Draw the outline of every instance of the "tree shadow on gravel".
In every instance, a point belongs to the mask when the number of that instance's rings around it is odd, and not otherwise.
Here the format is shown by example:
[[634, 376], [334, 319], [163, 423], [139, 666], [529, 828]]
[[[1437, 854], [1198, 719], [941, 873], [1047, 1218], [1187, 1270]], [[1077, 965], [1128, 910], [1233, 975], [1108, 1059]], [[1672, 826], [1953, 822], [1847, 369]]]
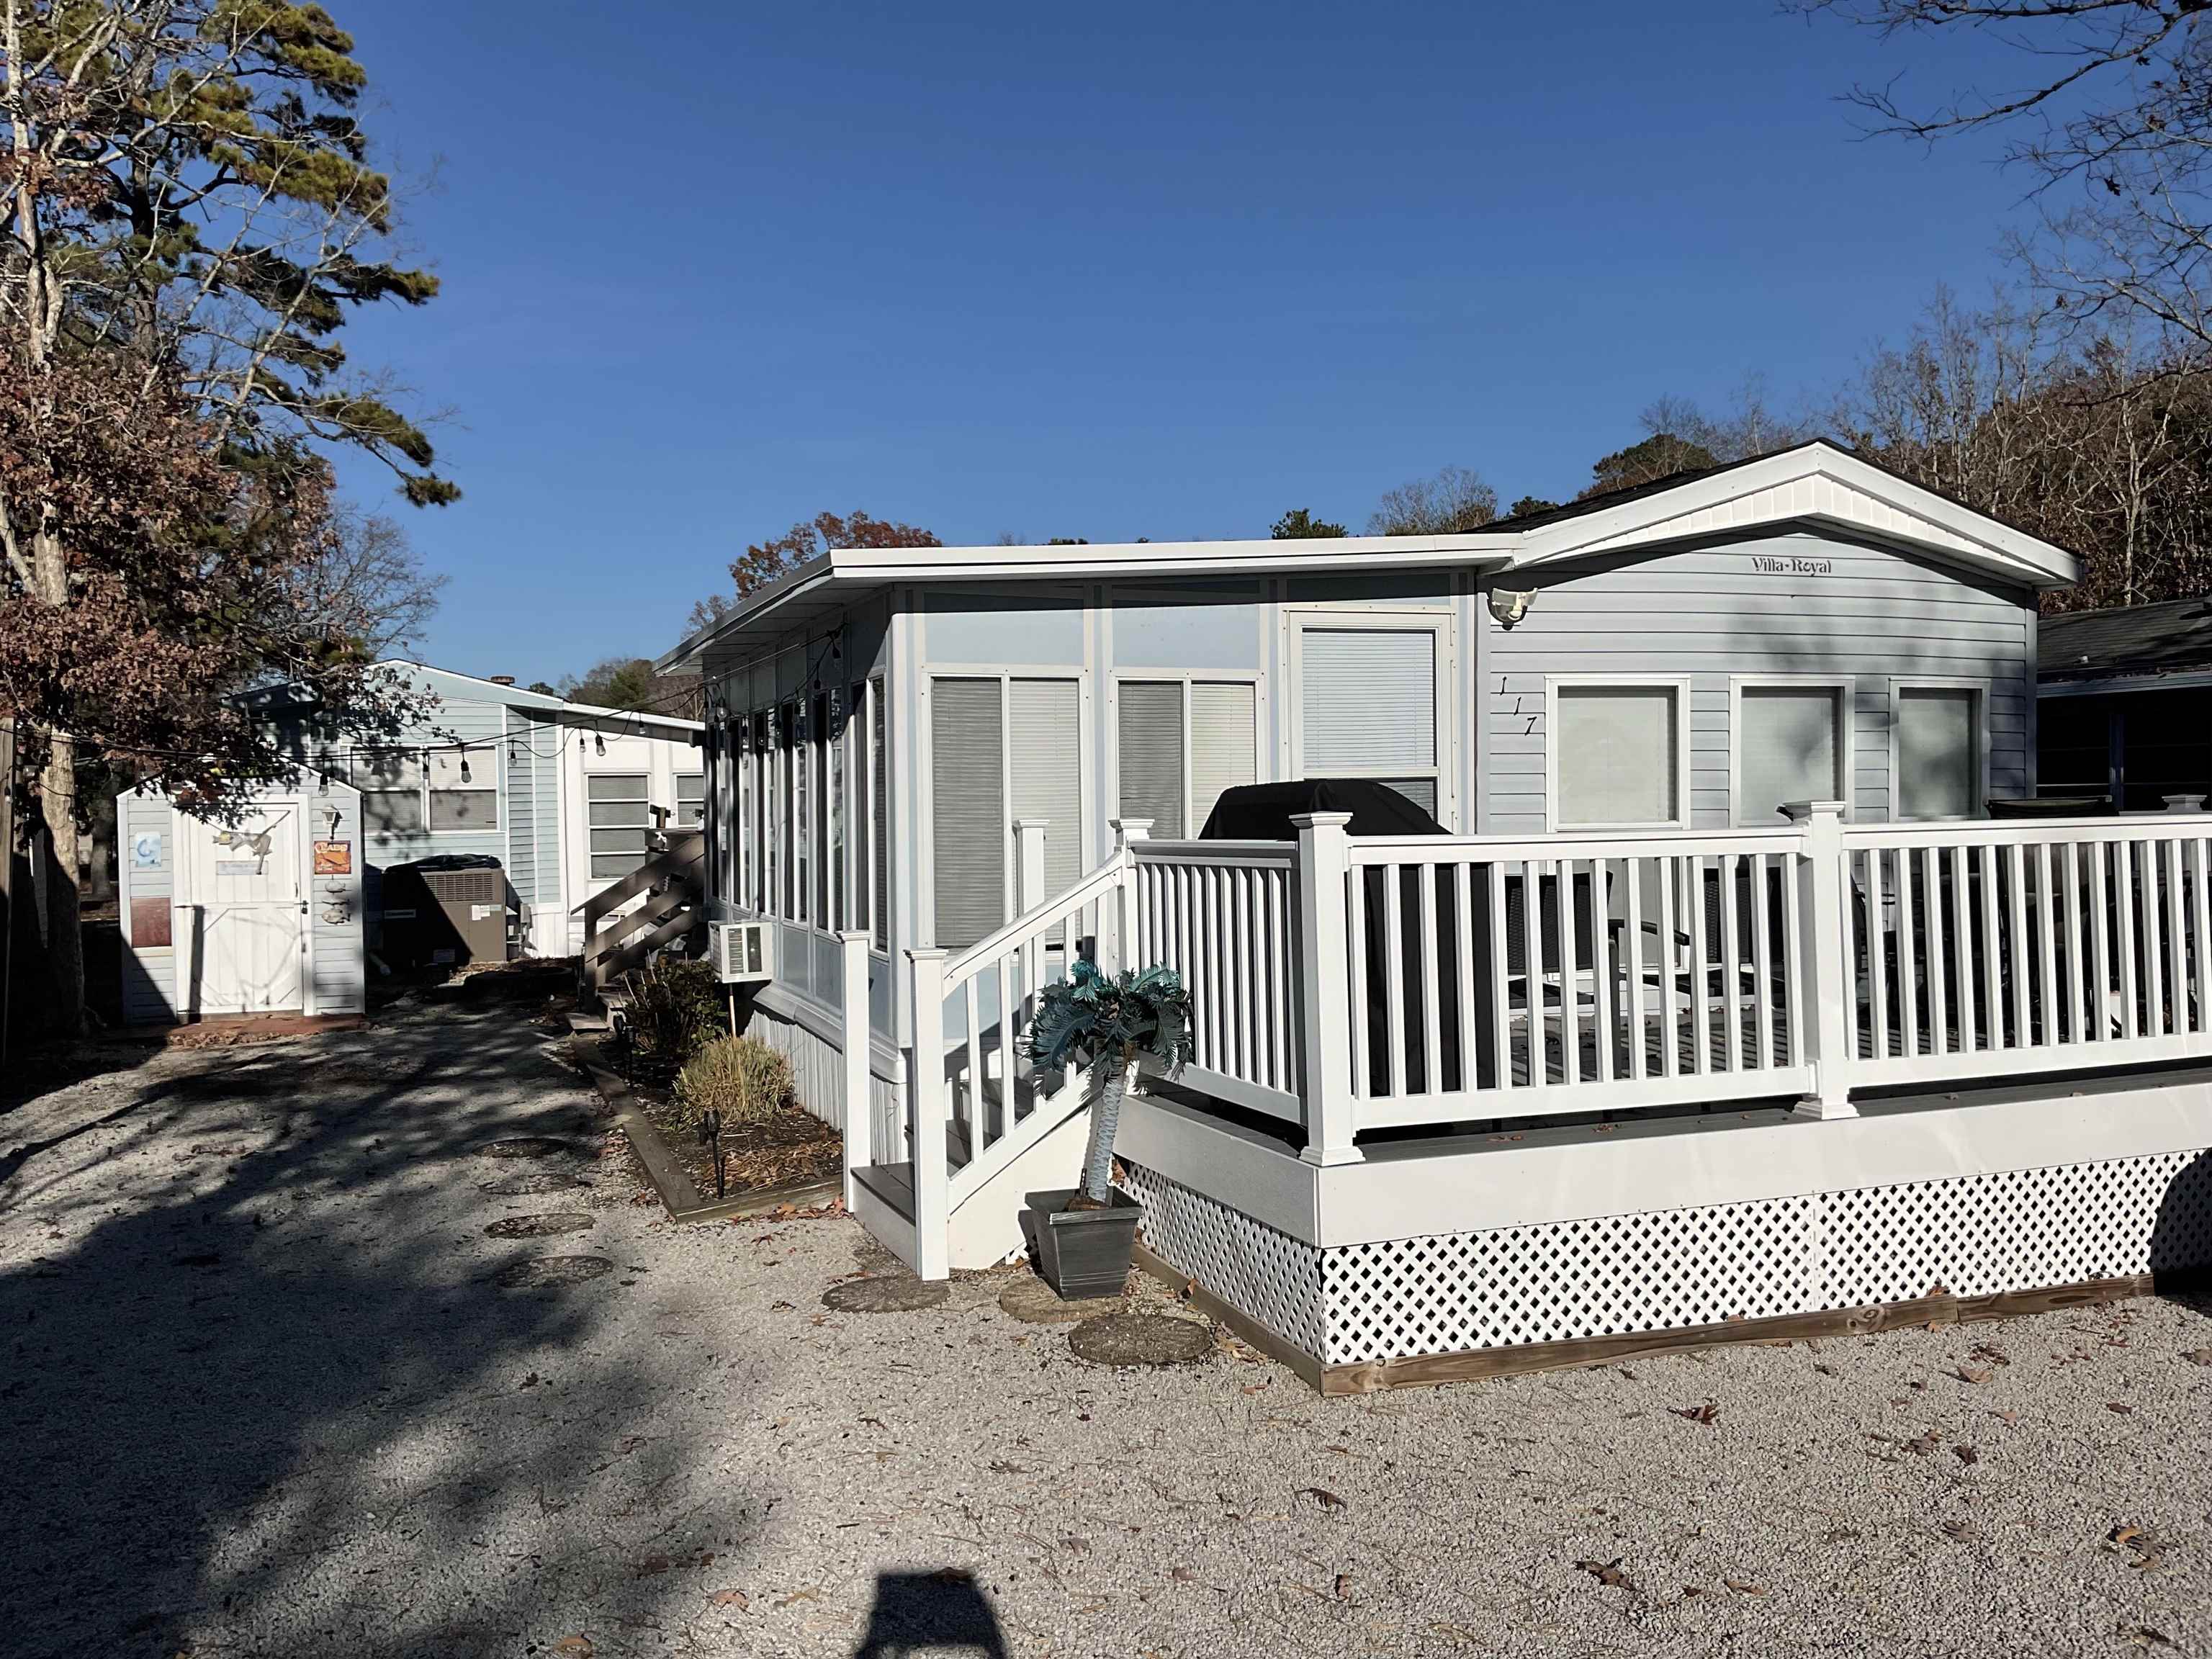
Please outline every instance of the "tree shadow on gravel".
[[547, 1036], [513, 1015], [426, 1009], [380, 1030], [210, 1057], [209, 1066], [155, 1083], [136, 1109], [167, 1126], [156, 1152], [106, 1162], [88, 1139], [31, 1145], [13, 1188], [0, 1186], [1, 1224], [46, 1253], [0, 1266], [1, 1394], [13, 1501], [0, 1509], [0, 1628], [11, 1654], [173, 1655], [198, 1643], [226, 1653], [475, 1656], [544, 1650], [566, 1633], [546, 1622], [591, 1608], [599, 1656], [653, 1647], [696, 1605], [698, 1571], [757, 1532], [764, 1503], [728, 1476], [686, 1494], [687, 1445], [633, 1432], [666, 1390], [618, 1327], [626, 1272], [549, 1288], [502, 1289], [497, 1270], [531, 1257], [591, 1250], [590, 1237], [502, 1243], [481, 1237], [485, 1218], [548, 1200], [488, 1198], [477, 1189], [520, 1166], [478, 1155], [489, 1139], [551, 1135], [576, 1148], [558, 1168], [582, 1169], [602, 1127], [541, 1053]]

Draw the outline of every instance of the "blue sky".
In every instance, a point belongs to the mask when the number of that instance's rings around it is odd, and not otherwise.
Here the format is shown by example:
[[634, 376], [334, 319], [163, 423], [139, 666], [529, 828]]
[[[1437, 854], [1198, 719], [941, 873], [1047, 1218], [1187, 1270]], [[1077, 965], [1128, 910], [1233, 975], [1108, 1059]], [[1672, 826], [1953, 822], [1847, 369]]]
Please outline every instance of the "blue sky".
[[[1506, 499], [1570, 495], [1663, 392], [1722, 403], [1754, 371], [1782, 403], [1825, 392], [1881, 337], [1899, 337], [1939, 280], [1975, 300], [2002, 273], [1996, 246], [2020, 188], [1980, 150], [1861, 141], [1835, 94], [1911, 64], [1905, 88], [1933, 95], [2011, 66], [1738, 5], [1118, 7], [657, 4], [337, 0], [373, 82], [369, 114], [386, 165], [431, 185], [407, 210], [407, 236], [445, 284], [432, 307], [361, 319], [348, 344], [452, 417], [436, 434], [460, 504], [402, 516], [429, 564], [451, 580], [427, 654], [459, 671], [553, 679], [611, 653], [658, 654], [741, 547], [826, 507], [909, 520], [951, 541], [1255, 536], [1293, 506], [1361, 525], [1383, 489], [1450, 463], [1474, 468]], [[387, 499], [374, 469], [348, 466], [348, 485], [371, 504]]]

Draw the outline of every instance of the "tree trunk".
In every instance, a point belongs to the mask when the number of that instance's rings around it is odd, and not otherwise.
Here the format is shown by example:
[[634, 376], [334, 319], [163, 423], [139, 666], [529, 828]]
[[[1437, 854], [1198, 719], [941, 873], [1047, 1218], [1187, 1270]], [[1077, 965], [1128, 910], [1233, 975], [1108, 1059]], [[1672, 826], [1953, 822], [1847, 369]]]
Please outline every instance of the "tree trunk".
[[43, 840], [48, 864], [46, 885], [48, 966], [50, 972], [52, 1017], [58, 1034], [79, 1036], [86, 1030], [80, 896], [78, 885], [79, 841], [75, 813], [72, 748], [66, 741], [56, 741], [41, 778], [40, 801], [43, 823], [47, 832]]
[[1119, 1056], [1107, 1060], [1107, 1074], [1099, 1097], [1092, 1105], [1082, 1179], [1082, 1194], [1102, 1207], [1112, 1204], [1110, 1183], [1113, 1148], [1123, 1097], [1135, 1074], [1136, 1062], [1133, 1050], [1127, 1049]]

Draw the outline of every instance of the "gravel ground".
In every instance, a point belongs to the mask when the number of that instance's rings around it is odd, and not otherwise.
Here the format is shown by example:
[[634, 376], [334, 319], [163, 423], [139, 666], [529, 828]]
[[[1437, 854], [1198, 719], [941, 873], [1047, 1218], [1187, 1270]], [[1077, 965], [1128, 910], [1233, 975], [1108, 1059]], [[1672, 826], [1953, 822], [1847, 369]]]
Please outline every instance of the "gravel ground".
[[[1064, 1328], [1018, 1323], [995, 1306], [1003, 1274], [961, 1279], [939, 1309], [878, 1316], [825, 1312], [823, 1291], [881, 1257], [845, 1218], [669, 1228], [620, 1157], [599, 1157], [603, 1121], [547, 1037], [510, 1009], [410, 1005], [367, 1032], [193, 1054], [115, 1049], [106, 1073], [0, 1111], [0, 1318], [9, 1501], [0, 1509], [0, 1646], [25, 1656], [1010, 1653], [1136, 1655], [1571, 1653], [2212, 1654], [2212, 1372], [2208, 1305], [2148, 1299], [2001, 1324], [1714, 1353], [1330, 1403], [1226, 1338], [1194, 1368], [1103, 1371], [1072, 1358]], [[607, 1270], [575, 1284], [508, 1287], [507, 1269], [580, 1254]], [[590, 1228], [546, 1237], [486, 1237], [503, 1218], [582, 1212]], [[586, 1186], [512, 1196], [481, 1188], [528, 1171], [580, 1172]], [[566, 1144], [538, 1157], [487, 1157], [487, 1143], [523, 1134]]]

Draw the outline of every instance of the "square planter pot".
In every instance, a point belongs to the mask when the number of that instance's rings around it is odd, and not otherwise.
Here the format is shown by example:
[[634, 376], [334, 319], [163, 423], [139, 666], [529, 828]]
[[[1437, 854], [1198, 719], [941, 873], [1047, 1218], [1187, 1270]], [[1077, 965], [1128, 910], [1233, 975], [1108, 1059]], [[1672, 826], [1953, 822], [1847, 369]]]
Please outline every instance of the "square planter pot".
[[1041, 1275], [1064, 1301], [1120, 1295], [1132, 1265], [1134, 1239], [1143, 1210], [1138, 1202], [1116, 1188], [1111, 1209], [1069, 1211], [1066, 1206], [1079, 1189], [1070, 1188], [1031, 1193], [1026, 1195]]

